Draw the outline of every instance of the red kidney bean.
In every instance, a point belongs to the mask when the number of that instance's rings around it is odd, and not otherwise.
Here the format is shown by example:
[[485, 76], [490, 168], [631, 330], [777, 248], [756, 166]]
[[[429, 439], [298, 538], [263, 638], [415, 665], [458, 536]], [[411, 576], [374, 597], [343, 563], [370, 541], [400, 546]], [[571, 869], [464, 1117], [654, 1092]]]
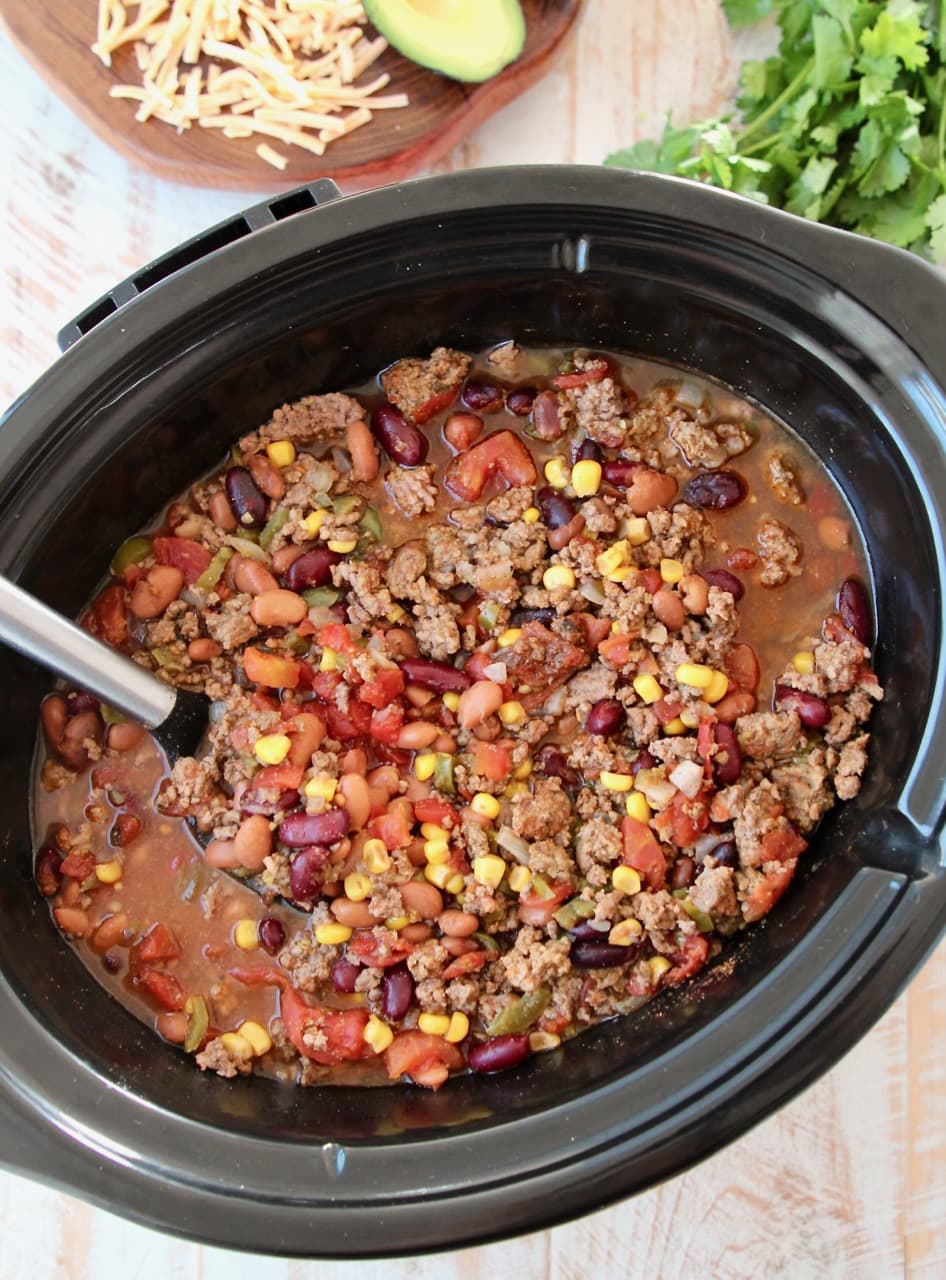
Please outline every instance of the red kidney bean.
[[473, 1046], [469, 1051], [467, 1057], [468, 1064], [473, 1071], [486, 1074], [509, 1069], [522, 1063], [531, 1053], [528, 1034], [523, 1033], [495, 1037]]
[[625, 489], [631, 484], [634, 474], [643, 464], [623, 459], [614, 459], [603, 462], [602, 475], [605, 482], [616, 488]]
[[385, 969], [381, 985], [381, 1007], [384, 1017], [389, 1021], [401, 1021], [407, 1013], [413, 1000], [415, 986], [413, 977], [405, 964], [399, 964]]
[[827, 725], [831, 716], [830, 707], [823, 699], [815, 695], [801, 691], [785, 685], [776, 685], [774, 699], [777, 706], [786, 710], [795, 711], [803, 725], [809, 728], [821, 728]]
[[693, 882], [696, 872], [696, 863], [690, 856], [682, 856], [674, 863], [670, 877], [670, 886], [672, 890], [679, 890], [688, 888]]
[[286, 931], [281, 921], [274, 917], [266, 917], [259, 923], [258, 934], [260, 944], [267, 953], [275, 956], [284, 946], [286, 939]]
[[373, 433], [391, 459], [399, 466], [411, 468], [421, 465], [426, 459], [429, 449], [429, 439], [414, 425], [409, 423], [401, 411], [392, 405], [386, 403], [377, 407], [372, 414], [371, 425]]
[[535, 767], [538, 772], [550, 777], [557, 777], [566, 789], [573, 790], [578, 788], [579, 778], [576, 772], [568, 765], [565, 755], [559, 750], [551, 746], [541, 747], [535, 758]]
[[300, 848], [311, 845], [332, 845], [347, 835], [350, 829], [350, 820], [347, 810], [339, 808], [317, 814], [299, 813], [288, 816], [279, 824], [278, 833], [280, 842], [290, 848]]
[[98, 712], [100, 708], [100, 701], [89, 693], [82, 691], [76, 691], [69, 694], [66, 699], [68, 715], [73, 716], [87, 711]]
[[252, 528], [260, 528], [265, 524], [267, 515], [267, 502], [248, 469], [240, 466], [233, 466], [227, 472], [225, 478], [225, 488], [228, 500], [240, 526]]
[[734, 601], [738, 601], [744, 596], [744, 586], [738, 578], [724, 569], [709, 569], [702, 571], [701, 575], [709, 584], [729, 593], [733, 596]]
[[586, 438], [581, 443], [574, 455], [576, 462], [587, 460], [596, 461], [600, 463], [604, 462], [602, 450], [599, 445], [592, 439]]
[[503, 393], [501, 388], [484, 380], [470, 379], [465, 384], [461, 391], [460, 398], [462, 405], [476, 413], [491, 413], [500, 410], [503, 404]]
[[507, 410], [516, 416], [527, 417], [532, 410], [536, 395], [535, 389], [517, 388], [507, 392], [505, 401]]
[[63, 859], [63, 855], [52, 842], [47, 842], [38, 851], [35, 862], [35, 878], [42, 894], [47, 897], [52, 897], [60, 889], [62, 882], [61, 866]]
[[642, 749], [638, 754], [635, 760], [631, 763], [630, 770], [634, 778], [641, 769], [651, 769], [656, 767], [657, 762], [654, 756], [646, 749]]
[[291, 862], [289, 868], [290, 890], [293, 898], [298, 901], [310, 901], [319, 894], [322, 881], [322, 872], [329, 858], [329, 850], [318, 846], [310, 846], [299, 851]]
[[610, 924], [601, 921], [603, 927], [599, 927], [596, 923], [590, 920], [585, 920], [577, 924], [572, 928], [568, 930], [569, 935], [574, 939], [582, 941], [599, 942], [605, 940], [610, 930]]
[[738, 849], [734, 840], [728, 839], [713, 847], [710, 854], [719, 866], [734, 868], [738, 867], [739, 863]]
[[305, 590], [326, 586], [332, 582], [331, 568], [342, 561], [341, 555], [326, 548], [319, 547], [306, 552], [290, 564], [283, 577], [284, 586], [291, 591], [300, 593]]
[[747, 572], [757, 568], [760, 562], [759, 557], [752, 549], [744, 547], [737, 547], [731, 551], [727, 557], [727, 564], [730, 570], [738, 572]]
[[531, 609], [520, 607], [513, 610], [510, 619], [510, 625], [516, 627], [521, 626], [530, 621], [537, 621], [547, 625], [553, 621], [556, 616], [556, 611], [551, 608], [541, 608]]
[[542, 514], [543, 521], [549, 529], [555, 529], [566, 526], [574, 519], [577, 513], [572, 502], [552, 486], [547, 485], [541, 487], [536, 494], [536, 499]]
[[730, 509], [740, 503], [746, 498], [748, 491], [746, 483], [736, 472], [725, 470], [701, 472], [691, 479], [684, 488], [681, 495], [683, 501], [694, 507], [718, 511]]
[[464, 692], [472, 683], [470, 676], [446, 663], [431, 659], [417, 658], [405, 658], [400, 664], [401, 669], [408, 682], [437, 693], [452, 692]]
[[722, 763], [718, 757], [714, 757], [714, 776], [718, 785], [727, 786], [736, 782], [741, 774], [742, 764], [742, 754], [734, 731], [729, 724], [717, 723], [714, 727], [714, 739], [717, 747], [726, 752], [726, 760]]
[[557, 394], [553, 391], [547, 390], [539, 393], [535, 398], [532, 409], [532, 431], [537, 438], [548, 441], [558, 440], [564, 433], [565, 427], [561, 420], [560, 408]]
[[870, 645], [872, 634], [871, 614], [866, 593], [861, 583], [855, 578], [849, 577], [842, 584], [837, 597], [837, 607], [844, 624], [863, 645]]
[[241, 813], [250, 815], [257, 814], [268, 816], [280, 811], [287, 813], [298, 805], [300, 798], [300, 793], [295, 789], [281, 793], [278, 797], [266, 798], [264, 793], [252, 787], [248, 787], [241, 797], [238, 806]]
[[602, 699], [594, 704], [589, 712], [586, 723], [587, 732], [604, 737], [611, 736], [619, 731], [624, 721], [624, 709], [621, 703], [613, 699]]
[[579, 941], [573, 944], [570, 953], [570, 957], [573, 967], [589, 969], [608, 968], [626, 964], [634, 958], [637, 948], [633, 946], [620, 946], [611, 944], [606, 941]]
[[356, 983], [359, 976], [362, 971], [362, 967], [344, 958], [340, 958], [333, 964], [330, 974], [333, 985], [337, 991], [346, 994], [352, 994], [356, 989]]

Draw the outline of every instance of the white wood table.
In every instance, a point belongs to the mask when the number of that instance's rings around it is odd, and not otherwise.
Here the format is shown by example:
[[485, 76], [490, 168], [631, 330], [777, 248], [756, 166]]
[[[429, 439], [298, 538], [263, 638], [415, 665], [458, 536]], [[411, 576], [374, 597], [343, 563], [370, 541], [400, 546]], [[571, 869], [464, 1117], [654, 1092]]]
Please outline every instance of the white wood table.
[[[162, 1236], [12, 1175], [0, 1174], [0, 1279], [120, 1276], [142, 1280], [320, 1277], [508, 1280], [708, 1276], [720, 1280], [758, 1280], [762, 1277], [946, 1277], [946, 947], [941, 947], [905, 995], [841, 1064], [800, 1098], [716, 1157], [656, 1190], [576, 1222], [511, 1242], [418, 1260], [368, 1263], [295, 1263], [261, 1258], [247, 1259]], [[118, 159], [75, 119], [0, 37], [4, 109], [2, 182], [0, 400], [10, 401], [53, 361], [57, 328], [120, 278], [188, 236], [253, 202], [247, 193], [197, 191], [164, 183]], [[537, 161], [598, 163], [609, 150], [656, 132], [671, 106], [680, 121], [716, 110], [734, 85], [737, 56], [715, 0], [586, 0], [583, 16], [543, 81], [447, 158], [441, 169]], [[276, 192], [280, 176], [274, 171], [259, 194]]]

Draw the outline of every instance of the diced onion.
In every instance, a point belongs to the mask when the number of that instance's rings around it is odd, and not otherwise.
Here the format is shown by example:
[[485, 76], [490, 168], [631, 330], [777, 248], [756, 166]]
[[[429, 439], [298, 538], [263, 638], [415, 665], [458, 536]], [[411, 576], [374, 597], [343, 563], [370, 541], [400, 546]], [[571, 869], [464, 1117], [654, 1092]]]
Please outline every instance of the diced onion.
[[694, 761], [684, 760], [679, 763], [669, 775], [669, 780], [680, 791], [689, 798], [694, 798], [701, 788], [703, 781], [703, 767]]
[[508, 825], [502, 825], [497, 832], [496, 841], [499, 846], [507, 851], [522, 865], [528, 865], [530, 847], [527, 841], [520, 836]]
[[676, 402], [692, 409], [699, 409], [705, 400], [706, 390], [704, 386], [692, 380], [685, 379], [677, 389], [675, 396]]
[[487, 666], [482, 670], [485, 678], [497, 684], [502, 684], [506, 682], [508, 677], [507, 668], [505, 662], [495, 662]]
[[580, 591], [581, 595], [590, 602], [597, 605], [601, 605], [605, 603], [606, 597], [602, 588], [598, 582], [592, 580], [581, 583]]

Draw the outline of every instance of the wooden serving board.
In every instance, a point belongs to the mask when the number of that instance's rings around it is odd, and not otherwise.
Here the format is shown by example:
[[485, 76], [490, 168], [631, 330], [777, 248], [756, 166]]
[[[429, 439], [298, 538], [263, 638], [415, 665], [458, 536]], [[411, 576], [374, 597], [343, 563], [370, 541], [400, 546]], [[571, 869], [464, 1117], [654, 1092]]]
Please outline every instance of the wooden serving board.
[[0, 0], [0, 14], [15, 44], [51, 86], [82, 119], [121, 154], [166, 179], [201, 186], [260, 189], [274, 185], [295, 185], [322, 177], [332, 178], [344, 188], [364, 188], [402, 179], [434, 163], [505, 105], [537, 81], [576, 16], [582, 0], [522, 0], [528, 31], [525, 50], [516, 62], [485, 84], [460, 84], [415, 65], [389, 48], [368, 74], [390, 73], [392, 82], [386, 92], [406, 92], [411, 100], [407, 108], [378, 111], [371, 122], [329, 146], [323, 157], [268, 139], [290, 162], [280, 172], [256, 155], [255, 147], [262, 139], [225, 139], [218, 130], [195, 127], [181, 133], [155, 120], [141, 124], [134, 119], [136, 103], [109, 97], [111, 85], [139, 82], [131, 48], [119, 50], [107, 69], [90, 50], [96, 31], [97, 0]]

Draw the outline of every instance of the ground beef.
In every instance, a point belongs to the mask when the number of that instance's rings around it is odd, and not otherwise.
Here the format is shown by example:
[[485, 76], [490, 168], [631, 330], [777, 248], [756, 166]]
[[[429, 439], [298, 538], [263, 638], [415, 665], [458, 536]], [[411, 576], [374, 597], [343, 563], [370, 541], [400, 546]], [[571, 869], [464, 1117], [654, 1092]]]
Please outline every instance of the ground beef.
[[225, 1078], [233, 1078], [239, 1075], [247, 1075], [252, 1073], [252, 1057], [243, 1055], [233, 1049], [226, 1047], [219, 1036], [209, 1041], [204, 1049], [197, 1054], [195, 1060], [200, 1069], [213, 1071]]
[[574, 878], [575, 866], [567, 848], [553, 840], [538, 840], [530, 846], [529, 857], [529, 868], [535, 874], [541, 874], [551, 881], [562, 882]]
[[812, 830], [835, 801], [830, 784], [830, 777], [823, 750], [814, 750], [804, 757], [790, 763], [772, 768], [770, 775], [782, 798], [786, 815], [794, 825], [804, 832]]
[[434, 510], [439, 496], [439, 487], [433, 481], [434, 468], [430, 466], [422, 466], [409, 470], [394, 466], [387, 473], [386, 486], [403, 513], [409, 517], [420, 517], [424, 512]]
[[672, 509], [656, 508], [647, 514], [647, 518], [652, 534], [652, 541], [646, 544], [643, 553], [644, 562], [657, 566], [664, 557], [679, 560], [688, 568], [701, 564], [705, 561], [706, 548], [714, 543], [711, 526], [701, 511], [682, 502], [676, 504]]
[[520, 349], [514, 341], [507, 341], [494, 348], [487, 356], [488, 363], [503, 370], [504, 373], [511, 373], [515, 370], [520, 358]]
[[739, 907], [736, 896], [733, 869], [726, 867], [711, 868], [702, 871], [688, 892], [688, 899], [696, 907], [707, 914], [715, 921], [739, 915]]
[[834, 782], [836, 793], [841, 800], [851, 799], [858, 794], [861, 784], [861, 776], [867, 764], [866, 750], [869, 739], [869, 734], [863, 734], [844, 745], [841, 751]]
[[569, 952], [571, 944], [567, 937], [548, 942], [542, 933], [530, 926], [521, 926], [517, 934], [513, 948], [501, 958], [500, 967], [507, 983], [516, 991], [529, 992], [564, 975], [570, 968]]
[[776, 587], [782, 585], [801, 572], [802, 546], [801, 541], [796, 534], [780, 521], [767, 515], [760, 522], [757, 533], [759, 553], [763, 563], [760, 581], [765, 587]]
[[381, 386], [387, 399], [401, 410], [410, 421], [425, 422], [431, 403], [436, 403], [438, 408], [447, 408], [468, 373], [471, 362], [470, 357], [461, 352], [438, 346], [428, 359], [408, 358], [397, 361], [380, 375]]
[[245, 458], [265, 448], [266, 444], [276, 440], [289, 440], [297, 445], [310, 444], [320, 441], [337, 439], [349, 424], [366, 418], [365, 410], [355, 398], [347, 394], [333, 392], [327, 394], [309, 396], [277, 409], [268, 423], [258, 430], [240, 440], [239, 447]]
[[381, 569], [374, 563], [367, 561], [345, 560], [332, 568], [333, 581], [337, 587], [349, 586], [349, 616], [354, 623], [367, 623], [377, 619], [386, 619], [393, 609], [394, 599], [384, 582]]
[[[627, 438], [627, 423], [624, 416], [626, 409], [626, 400], [623, 388], [614, 378], [608, 376], [601, 380], [576, 388], [559, 392], [559, 396], [566, 420], [574, 420], [578, 428], [603, 447], [613, 449], [621, 448]], [[576, 359], [575, 364], [579, 370], [584, 367], [584, 362]]]
[[508, 525], [521, 518], [524, 512], [534, 505], [534, 490], [530, 487], [520, 486], [509, 489], [491, 500], [486, 507], [486, 514], [491, 522]]
[[789, 457], [779, 452], [768, 456], [767, 467], [769, 484], [775, 494], [781, 501], [797, 506], [803, 505], [805, 499], [797, 475], [795, 465]]
[[740, 717], [736, 722], [735, 729], [739, 745], [744, 754], [758, 760], [780, 760], [792, 756], [804, 740], [800, 721], [795, 711], [783, 712], [758, 712]]
[[572, 816], [572, 804], [557, 778], [537, 780], [533, 792], [515, 797], [512, 810], [512, 826], [517, 833], [529, 840], [547, 840], [568, 829]]
[[251, 598], [243, 594], [236, 594], [223, 603], [217, 611], [206, 610], [204, 614], [204, 622], [209, 636], [219, 644], [228, 653], [240, 648], [259, 634], [259, 629], [249, 613]]
[[614, 504], [603, 497], [592, 497], [583, 502], [581, 508], [581, 514], [585, 521], [585, 528], [590, 533], [602, 533], [611, 534], [617, 530], [619, 522], [614, 509]]
[[784, 805], [779, 791], [771, 780], [763, 779], [746, 794], [744, 803], [735, 821], [734, 831], [741, 863], [750, 867], [757, 866], [765, 859], [761, 840], [770, 832], [788, 825], [783, 817]]
[[591, 867], [598, 864], [610, 865], [620, 860], [623, 850], [622, 840], [619, 829], [604, 821], [593, 819], [584, 823], [577, 832], [575, 844], [577, 865], [585, 875]]
[[704, 425], [678, 413], [669, 429], [669, 437], [677, 445], [690, 467], [705, 469], [719, 469], [731, 458], [745, 451], [754, 443], [754, 436], [741, 424], [725, 422]]

